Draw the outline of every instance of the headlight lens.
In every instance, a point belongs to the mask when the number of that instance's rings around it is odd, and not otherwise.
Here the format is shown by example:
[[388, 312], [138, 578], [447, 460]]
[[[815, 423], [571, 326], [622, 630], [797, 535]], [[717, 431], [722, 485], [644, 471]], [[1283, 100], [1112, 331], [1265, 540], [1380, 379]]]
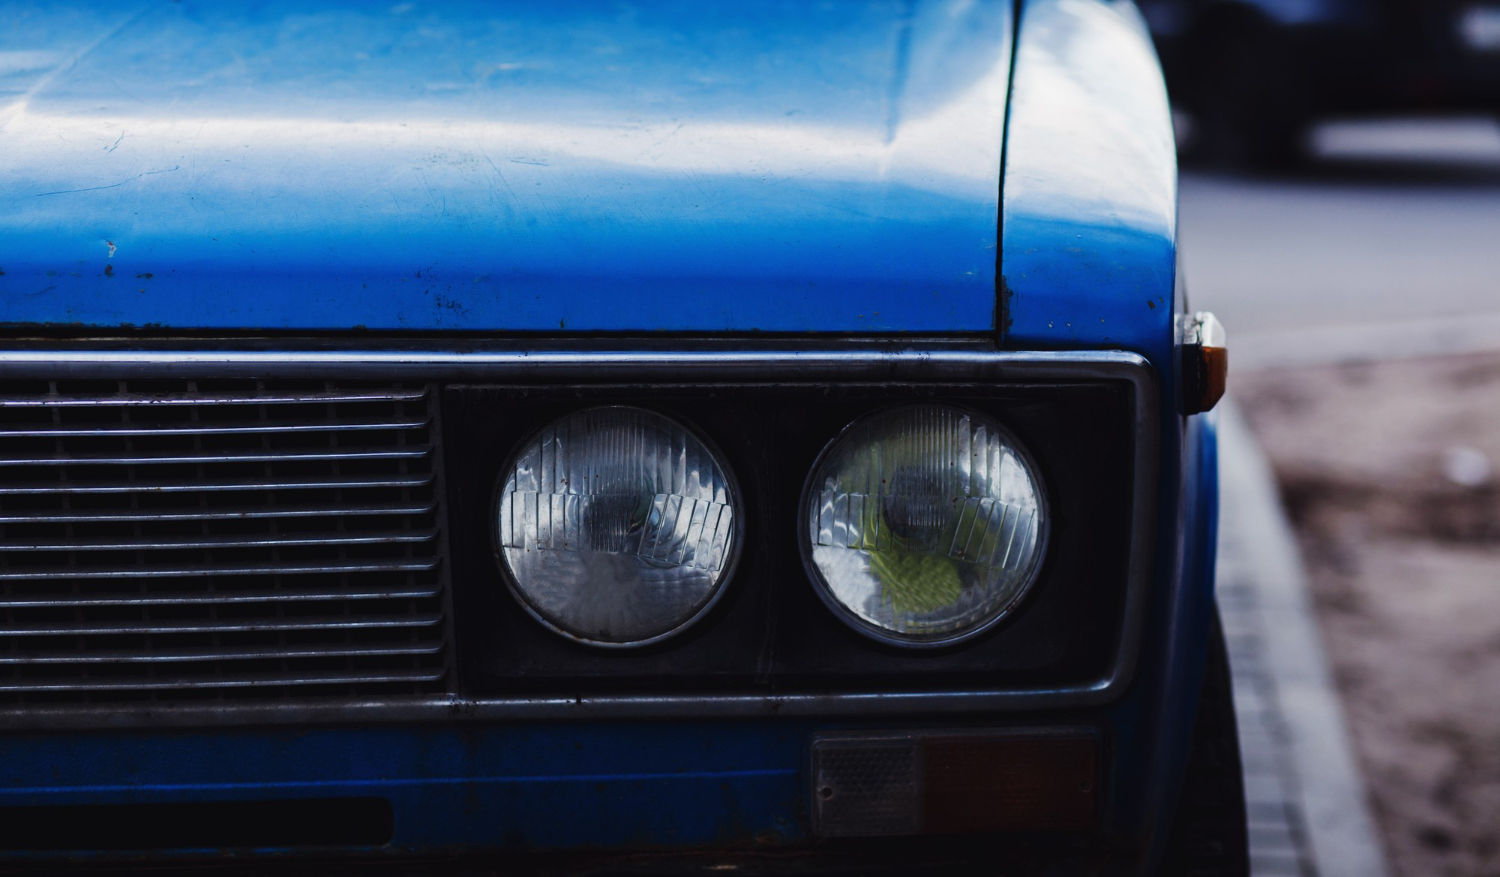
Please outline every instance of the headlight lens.
[[506, 470], [497, 501], [496, 532], [498, 551], [518, 597], [537, 619], [569, 637], [600, 646], [646, 645], [678, 632], [705, 613], [722, 591], [738, 545], [739, 498], [727, 470], [703, 442], [682, 425], [660, 414], [630, 407], [602, 407], [577, 412], [547, 426], [519, 452]]
[[819, 457], [804, 495], [804, 546], [825, 602], [858, 629], [878, 639], [909, 645], [943, 645], [973, 636], [997, 622], [1021, 600], [1035, 579], [1044, 551], [1048, 523], [1043, 492], [1036, 470], [1015, 438], [994, 420], [956, 406], [921, 404], [886, 411], [852, 423]]

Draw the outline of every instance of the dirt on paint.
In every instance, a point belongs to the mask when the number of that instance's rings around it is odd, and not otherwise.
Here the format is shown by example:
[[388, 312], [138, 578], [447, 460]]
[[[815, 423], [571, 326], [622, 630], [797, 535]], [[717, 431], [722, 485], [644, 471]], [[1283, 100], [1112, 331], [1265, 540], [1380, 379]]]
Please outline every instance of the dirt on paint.
[[1303, 549], [1322, 629], [1393, 872], [1398, 877], [1500, 874], [1500, 354], [1235, 374], [1232, 389], [1271, 459]]

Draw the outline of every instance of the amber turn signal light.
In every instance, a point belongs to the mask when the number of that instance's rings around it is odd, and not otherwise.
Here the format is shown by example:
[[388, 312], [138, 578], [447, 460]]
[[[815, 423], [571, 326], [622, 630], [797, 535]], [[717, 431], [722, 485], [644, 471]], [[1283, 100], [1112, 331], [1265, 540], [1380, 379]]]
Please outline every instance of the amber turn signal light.
[[1186, 414], [1202, 413], [1212, 409], [1225, 393], [1227, 380], [1227, 346], [1224, 328], [1217, 318], [1210, 312], [1201, 311], [1194, 314], [1184, 332], [1182, 347], [1183, 387], [1183, 407]]

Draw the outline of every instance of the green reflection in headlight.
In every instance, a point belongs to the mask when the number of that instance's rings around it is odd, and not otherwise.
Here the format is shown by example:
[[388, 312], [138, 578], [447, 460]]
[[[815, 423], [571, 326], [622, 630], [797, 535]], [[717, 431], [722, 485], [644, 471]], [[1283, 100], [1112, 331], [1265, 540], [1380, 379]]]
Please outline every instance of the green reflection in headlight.
[[[884, 503], [865, 504], [861, 523], [864, 533], [884, 532], [890, 541], [888, 546], [868, 550], [871, 571], [882, 586], [882, 597], [897, 612], [904, 615], [926, 614], [954, 605], [959, 601], [962, 589], [962, 580], [956, 563], [950, 558], [915, 549], [902, 534], [906, 528], [886, 518]], [[972, 527], [974, 515], [965, 509], [959, 520], [943, 527], [941, 532], [950, 539], [966, 522]]]

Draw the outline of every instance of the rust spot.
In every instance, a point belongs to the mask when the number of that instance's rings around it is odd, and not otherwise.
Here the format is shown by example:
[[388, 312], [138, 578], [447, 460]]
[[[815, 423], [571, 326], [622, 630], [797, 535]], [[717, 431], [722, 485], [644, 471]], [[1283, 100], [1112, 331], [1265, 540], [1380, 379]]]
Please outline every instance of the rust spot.
[[105, 276], [110, 277], [114, 276], [112, 265], [108, 264], [105, 267], [104, 272]]
[[446, 309], [462, 317], [467, 316], [468, 308], [461, 303], [451, 298], [446, 298], [440, 294], [432, 296], [435, 305], [440, 308]]
[[136, 279], [152, 279], [154, 275], [148, 272], [140, 273], [136, 275]]
[[1014, 291], [1010, 288], [1004, 275], [998, 275], [998, 302], [1000, 321], [1002, 332], [1009, 331], [1014, 323], [1011, 314], [1013, 305]]
[[1155, 309], [1156, 305], [1154, 301], [1148, 300], [1148, 307], [1151, 309]]

